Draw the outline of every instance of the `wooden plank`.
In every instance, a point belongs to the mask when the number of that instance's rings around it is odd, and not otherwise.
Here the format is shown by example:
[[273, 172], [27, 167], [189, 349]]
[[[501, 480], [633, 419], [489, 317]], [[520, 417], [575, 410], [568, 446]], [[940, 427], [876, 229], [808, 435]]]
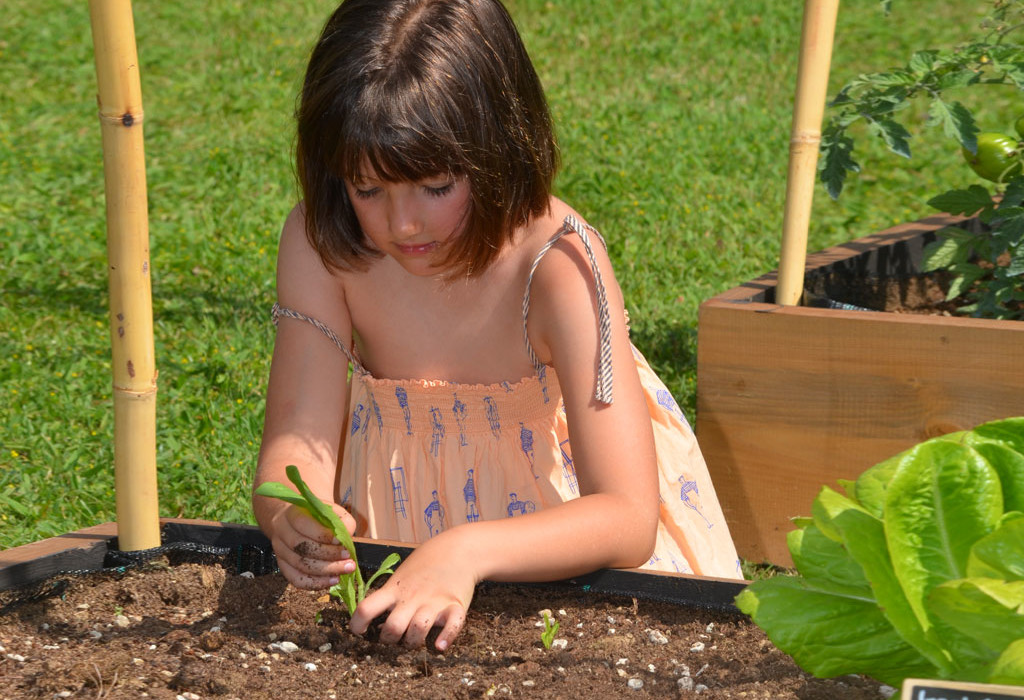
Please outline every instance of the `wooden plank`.
[[100, 569], [107, 550], [108, 543], [116, 537], [116, 523], [106, 523], [1, 551], [0, 552], [0, 590], [7, 590], [39, 582], [61, 571]]
[[[748, 559], [791, 565], [785, 538], [792, 516], [809, 515], [811, 502], [823, 485], [834, 486], [837, 479], [852, 479], [877, 462], [929, 438], [1024, 412], [1024, 322], [779, 306], [754, 300], [769, 294], [773, 281], [767, 276], [705, 302], [699, 311], [697, 435], [740, 555]], [[814, 264], [850, 260], [849, 251], [863, 250], [863, 241], [815, 257]], [[901, 228], [880, 238], [907, 242], [907, 235], [920, 235], [919, 227]]]
[[[567, 588], [585, 593], [619, 595], [735, 612], [734, 598], [747, 584], [736, 580], [631, 569], [603, 569], [563, 581], [513, 585], [545, 588]], [[107, 551], [116, 545], [117, 523], [106, 523], [101, 525], [0, 552], [0, 591], [38, 584], [59, 573], [70, 571], [93, 571], [102, 569]], [[270, 552], [270, 542], [256, 526], [190, 519], [161, 518], [162, 546], [185, 543], [231, 548], [242, 546], [260, 547]], [[396, 552], [404, 559], [414, 550], [409, 544], [394, 541], [354, 538], [361, 567], [375, 570], [389, 553]]]

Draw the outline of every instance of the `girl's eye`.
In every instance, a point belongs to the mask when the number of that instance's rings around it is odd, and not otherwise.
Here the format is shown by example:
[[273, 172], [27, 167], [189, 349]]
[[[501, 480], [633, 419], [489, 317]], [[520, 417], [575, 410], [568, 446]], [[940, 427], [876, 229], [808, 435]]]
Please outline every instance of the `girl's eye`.
[[424, 188], [429, 195], [436, 197], [442, 197], [450, 193], [454, 186], [454, 182], [450, 182], [439, 187], [431, 186], [426, 186]]
[[373, 197], [379, 192], [379, 188], [361, 189], [357, 188], [353, 188], [356, 196], [361, 199], [368, 199]]

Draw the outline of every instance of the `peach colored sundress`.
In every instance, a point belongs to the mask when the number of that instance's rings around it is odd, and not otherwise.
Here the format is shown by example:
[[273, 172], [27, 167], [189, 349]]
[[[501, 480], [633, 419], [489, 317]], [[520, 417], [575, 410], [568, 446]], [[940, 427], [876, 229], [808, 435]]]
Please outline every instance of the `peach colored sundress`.
[[[328, 327], [299, 312], [274, 305], [274, 318], [294, 318], [314, 324], [346, 354], [353, 368], [338, 499], [355, 516], [362, 537], [418, 543], [460, 523], [517, 517], [578, 497], [579, 490], [561, 393], [554, 370], [538, 362], [526, 340], [537, 373], [512, 384], [472, 385], [442, 381], [381, 379], [372, 376]], [[635, 364], [643, 386], [654, 431], [660, 482], [660, 515], [655, 553], [642, 568], [732, 579], [743, 579], [735, 548], [694, 434], [673, 397], [634, 346]], [[603, 287], [590, 246], [589, 231], [598, 235], [595, 230], [570, 217], [537, 256], [533, 270], [554, 241], [568, 233], [578, 233], [591, 255], [592, 270], [597, 277], [603, 338], [607, 338], [607, 313]], [[610, 354], [599, 370], [597, 399], [611, 402]], [[529, 303], [529, 280], [524, 298], [524, 332]]]

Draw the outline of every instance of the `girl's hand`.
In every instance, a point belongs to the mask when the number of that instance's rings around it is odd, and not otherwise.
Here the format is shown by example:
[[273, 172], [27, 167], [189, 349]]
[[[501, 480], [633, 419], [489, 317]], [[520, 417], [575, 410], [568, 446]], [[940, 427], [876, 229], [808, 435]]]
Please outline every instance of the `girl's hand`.
[[[339, 575], [353, 572], [356, 566], [348, 551], [340, 545], [332, 533], [318, 523], [303, 509], [289, 504], [273, 518], [271, 542], [283, 575], [293, 585], [299, 588], [310, 589], [327, 588], [338, 582]], [[340, 506], [334, 505], [335, 510], [351, 533], [355, 528], [355, 522], [351, 515]]]
[[449, 647], [461, 630], [472, 598], [477, 579], [471, 563], [458, 556], [455, 549], [444, 545], [445, 536], [441, 535], [417, 547], [406, 559], [384, 585], [370, 593], [357, 607], [351, 619], [350, 628], [356, 634], [363, 635], [373, 620], [381, 614], [390, 611], [380, 630], [380, 641], [388, 643], [404, 642], [408, 647], [422, 647], [432, 627], [442, 627], [434, 645], [441, 652]]

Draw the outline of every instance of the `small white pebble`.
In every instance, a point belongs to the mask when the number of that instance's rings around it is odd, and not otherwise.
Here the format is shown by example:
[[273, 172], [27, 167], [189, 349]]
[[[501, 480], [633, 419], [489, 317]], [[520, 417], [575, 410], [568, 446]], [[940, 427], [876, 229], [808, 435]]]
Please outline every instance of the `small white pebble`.
[[54, 697], [57, 698], [64, 698], [71, 697], [73, 693], [72, 692], [72, 691], [65, 690], [55, 694]]
[[0, 645], [0, 653], [4, 653], [6, 652], [6, 648], [2, 645]]
[[268, 638], [271, 642], [276, 641], [277, 637], [279, 636], [275, 633], [269, 633]]
[[639, 690], [643, 688], [644, 682], [641, 678], [630, 678], [627, 684], [630, 689], [635, 690]]
[[560, 638], [553, 640], [552, 645], [551, 645], [553, 649], [558, 649], [563, 650], [567, 648], [568, 640], [564, 638]]
[[270, 673], [271, 671], [271, 667], [269, 666], [263, 665], [265, 666], [260, 666], [259, 669], [260, 671], [266, 673]]
[[709, 664], [705, 663], [694, 675], [694, 677], [698, 677], [699, 676], [703, 673], [709, 668]]
[[290, 654], [299, 651], [299, 646], [292, 642], [288, 641], [284, 641], [279, 644], [280, 650], [286, 653]]
[[224, 623], [228, 621], [228, 618], [225, 616], [221, 616], [223, 617], [218, 618], [218, 621]]
[[525, 687], [531, 688], [535, 686], [535, 681], [531, 680], [526, 680], [521, 683]]
[[560, 666], [556, 668], [556, 671], [560, 673], [565, 673], [566, 669], [563, 667]]
[[620, 677], [624, 678], [628, 676], [629, 675], [627, 671], [621, 668], [617, 668], [619, 669], [616, 669], [616, 674]]
[[653, 664], [648, 664], [647, 669], [649, 673], [655, 673], [656, 671], [656, 666]]
[[327, 643], [323, 644], [318, 647], [318, 651], [322, 653], [325, 653], [331, 649], [332, 647], [331, 643]]
[[713, 622], [707, 625], [706, 630], [707, 633], [710, 634], [714, 631], [715, 626]]
[[212, 633], [216, 633], [221, 631], [223, 629], [218, 625], [216, 625], [211, 627], [209, 631]]
[[139, 658], [132, 658], [132, 663], [137, 666], [141, 666], [145, 663], [143, 659]]
[[184, 692], [177, 697], [183, 700], [201, 700], [200, 695], [190, 692]]
[[667, 644], [669, 641], [665, 634], [658, 630], [650, 629], [647, 630], [648, 636], [648, 641], [653, 644], [662, 645]]
[[617, 658], [616, 665], [618, 666], [622, 666], [628, 664], [629, 661], [628, 658], [622, 657], [618, 659]]
[[317, 671], [317, 668], [316, 664], [309, 662], [311, 663], [308, 663], [304, 664], [304, 669], [307, 671], [312, 672]]
[[45, 622], [40, 625], [40, 629], [43, 631], [48, 631], [50, 628], [50, 624]]
[[702, 652], [705, 648], [704, 642], [695, 642], [690, 648], [690, 652]]
[[129, 627], [130, 623], [129, 619], [123, 614], [120, 614], [115, 617], [115, 624], [120, 628], [125, 628]]
[[694, 688], [694, 692], [697, 693], [702, 693], [708, 690], [707, 686], [703, 684], [696, 684]]
[[610, 635], [615, 634], [616, 632], [615, 628], [609, 628], [607, 632]]
[[150, 644], [148, 648], [150, 649], [148, 650], [156, 650], [157, 648], [156, 644]]
[[102, 633], [97, 630], [91, 630], [89, 631], [89, 635], [92, 639], [97, 640], [98, 640], [103, 637]]
[[89, 605], [88, 603], [81, 603], [76, 606], [76, 609], [81, 610], [88, 610], [90, 606]]
[[245, 571], [240, 574], [241, 577], [248, 579], [254, 579], [255, 575], [250, 571]]
[[582, 622], [581, 622], [576, 625], [577, 630], [578, 629], [582, 629], [584, 625]]
[[5, 657], [13, 661], [19, 662], [23, 662], [26, 660], [24, 656], [17, 654], [7, 654]]
[[566, 610], [562, 609], [559, 609], [558, 612], [559, 616], [566, 616], [567, 614]]
[[608, 617], [607, 615], [607, 622], [610, 624], [615, 624], [615, 618], [609, 615]]
[[43, 645], [42, 649], [47, 650], [57, 650], [61, 648], [59, 645]]
[[677, 686], [679, 690], [686, 691], [693, 691], [695, 684], [693, 680], [690, 676], [687, 675], [682, 677], [677, 680]]

